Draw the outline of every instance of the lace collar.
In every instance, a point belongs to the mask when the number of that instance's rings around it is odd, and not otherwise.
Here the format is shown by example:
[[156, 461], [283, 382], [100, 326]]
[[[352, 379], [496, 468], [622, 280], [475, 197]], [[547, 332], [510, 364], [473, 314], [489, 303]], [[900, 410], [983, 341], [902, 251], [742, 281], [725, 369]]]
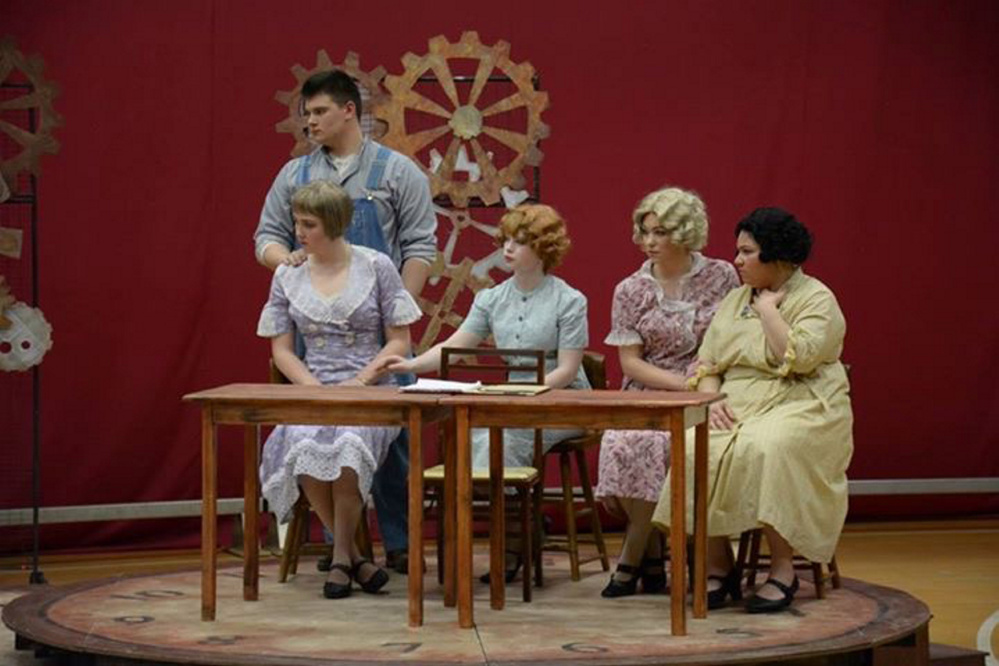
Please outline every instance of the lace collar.
[[376, 251], [371, 249], [357, 246], [351, 246], [352, 255], [346, 284], [343, 290], [329, 297], [325, 297], [315, 290], [311, 283], [308, 261], [297, 267], [287, 269], [280, 278], [289, 302], [310, 319], [318, 322], [330, 324], [344, 324], [358, 307], [364, 302], [376, 284], [376, 275], [374, 263]]

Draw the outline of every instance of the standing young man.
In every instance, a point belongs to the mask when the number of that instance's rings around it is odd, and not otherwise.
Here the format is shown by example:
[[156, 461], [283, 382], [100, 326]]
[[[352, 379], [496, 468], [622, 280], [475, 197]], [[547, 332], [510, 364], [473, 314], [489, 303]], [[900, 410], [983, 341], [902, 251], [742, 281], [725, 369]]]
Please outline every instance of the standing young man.
[[[404, 287], [415, 297], [422, 291], [436, 252], [436, 221], [427, 177], [409, 158], [364, 137], [360, 125], [362, 102], [356, 82], [343, 71], [333, 70], [314, 74], [302, 84], [302, 96], [309, 137], [319, 145], [311, 154], [289, 161], [279, 172], [267, 194], [254, 238], [257, 261], [273, 271], [282, 263], [295, 265], [305, 260], [304, 253], [296, 248], [290, 201], [295, 189], [315, 180], [330, 180], [345, 189], [354, 202], [354, 216], [345, 236], [348, 242], [386, 253], [401, 272]], [[387, 557], [387, 566], [401, 573], [407, 572], [408, 520], [408, 442], [405, 431], [391, 446], [386, 460], [375, 476], [372, 492]]]

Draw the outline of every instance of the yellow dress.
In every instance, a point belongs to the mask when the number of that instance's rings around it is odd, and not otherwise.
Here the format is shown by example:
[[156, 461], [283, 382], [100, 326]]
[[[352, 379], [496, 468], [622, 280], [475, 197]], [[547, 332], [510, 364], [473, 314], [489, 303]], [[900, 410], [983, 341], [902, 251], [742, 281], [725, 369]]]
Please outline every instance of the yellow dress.
[[[845, 332], [845, 320], [832, 292], [823, 283], [802, 273], [799, 268], [785, 284], [786, 294], [778, 309], [790, 328], [785, 356], [779, 360], [768, 347], [759, 318], [750, 305], [752, 290], [747, 286], [731, 291], [722, 302], [699, 348], [699, 367], [690, 385], [709, 375], [717, 375], [737, 422], [733, 430], [709, 432], [708, 535], [734, 535], [765, 523], [774, 527], [798, 553], [815, 562], [828, 562], [832, 557], [846, 516], [848, 499], [846, 472], [852, 453], [852, 413], [847, 376], [840, 360]], [[668, 478], [652, 521], [666, 531], [671, 521]], [[693, 429], [687, 432], [688, 471], [693, 469]], [[688, 526], [692, 525], [692, 483], [688, 481]]]

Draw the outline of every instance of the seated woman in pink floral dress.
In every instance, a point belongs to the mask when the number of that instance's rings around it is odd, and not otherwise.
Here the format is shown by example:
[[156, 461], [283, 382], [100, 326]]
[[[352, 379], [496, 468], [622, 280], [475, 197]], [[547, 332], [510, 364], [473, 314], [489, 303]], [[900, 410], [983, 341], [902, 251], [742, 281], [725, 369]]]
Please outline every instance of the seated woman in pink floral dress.
[[[641, 200], [632, 215], [634, 241], [649, 257], [637, 271], [616, 285], [612, 310], [612, 329], [604, 343], [618, 347], [624, 377], [623, 390], [686, 390], [686, 371], [722, 298], [739, 284], [735, 270], [728, 262], [703, 256], [699, 251], [707, 243], [708, 221], [704, 203], [695, 193], [672, 187], [653, 192]], [[650, 521], [666, 477], [670, 439], [667, 432], [633, 431], [605, 431], [600, 452], [597, 494], [612, 513], [626, 516], [628, 525], [618, 566], [602, 593], [605, 598], [635, 594], [639, 578], [645, 593], [663, 592], [666, 583], [662, 547], [658, 533], [653, 534]]]

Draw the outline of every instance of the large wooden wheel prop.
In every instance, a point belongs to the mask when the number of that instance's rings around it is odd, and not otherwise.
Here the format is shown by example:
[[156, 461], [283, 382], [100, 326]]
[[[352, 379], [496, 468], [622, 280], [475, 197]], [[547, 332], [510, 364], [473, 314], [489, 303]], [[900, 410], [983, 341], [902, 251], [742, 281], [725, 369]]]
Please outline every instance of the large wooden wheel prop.
[[[466, 207], [470, 199], [477, 198], [487, 205], [499, 203], [503, 186], [521, 190], [525, 182], [523, 171], [527, 166], [538, 166], [544, 156], [536, 144], [549, 135], [549, 128], [541, 120], [541, 114], [549, 105], [548, 95], [534, 89], [534, 67], [529, 63], [514, 64], [509, 58], [510, 45], [503, 40], [489, 46], [482, 45], [476, 32], [468, 31], [454, 45], [441, 36], [429, 39], [429, 52], [421, 57], [408, 52], [402, 59], [406, 71], [401, 76], [386, 76], [385, 86], [391, 94], [388, 103], [375, 112], [388, 126], [382, 142], [407, 154], [423, 167], [429, 177], [433, 196], [447, 195], [456, 207]], [[503, 73], [515, 87], [514, 93], [484, 108], [479, 108], [478, 103], [495, 69]], [[478, 60], [473, 82], [466, 100], [461, 100], [449, 62], [452, 58]], [[452, 179], [459, 153], [463, 145], [471, 146], [470, 152], [481, 173], [481, 179], [474, 181]], [[451, 138], [439, 168], [433, 172], [416, 156], [420, 151], [448, 134]], [[490, 118], [522, 107], [527, 111], [525, 126], [518, 131], [488, 125]], [[511, 149], [515, 156], [506, 165], [497, 165], [478, 139], [483, 134]], [[417, 92], [414, 87], [430, 71], [448, 100], [446, 107]], [[440, 125], [411, 133], [406, 130], [406, 109], [419, 111], [442, 120]]]
[[381, 81], [386, 75], [385, 67], [379, 66], [367, 73], [361, 68], [359, 55], [348, 51], [342, 63], [333, 63], [325, 50], [318, 50], [315, 67], [308, 69], [298, 64], [294, 65], [291, 70], [298, 83], [292, 90], [275, 92], [275, 99], [288, 108], [288, 117], [275, 125], [277, 132], [290, 134], [296, 140], [290, 155], [297, 157], [308, 154], [314, 150], [316, 145], [309, 141], [305, 132], [306, 120], [302, 114], [301, 99], [301, 89], [303, 82], [315, 73], [337, 69], [345, 72], [357, 81], [362, 101], [362, 116], [360, 120], [362, 131], [367, 135], [378, 138], [385, 132], [376, 119], [377, 110], [387, 102], [387, 96], [381, 86]]
[[53, 110], [52, 101], [58, 94], [58, 87], [43, 78], [44, 63], [39, 56], [25, 57], [18, 51], [10, 38], [3, 38], [0, 42], [0, 83], [21, 84], [27, 83], [31, 86], [22, 94], [0, 101], [0, 112], [34, 110], [36, 122], [34, 130], [16, 125], [0, 118], [0, 131], [7, 135], [19, 148], [14, 154], [0, 154], [0, 175], [11, 191], [16, 194], [17, 176], [25, 171], [37, 175], [40, 169], [39, 162], [43, 154], [56, 154], [61, 146], [51, 132], [62, 124], [62, 118]]

